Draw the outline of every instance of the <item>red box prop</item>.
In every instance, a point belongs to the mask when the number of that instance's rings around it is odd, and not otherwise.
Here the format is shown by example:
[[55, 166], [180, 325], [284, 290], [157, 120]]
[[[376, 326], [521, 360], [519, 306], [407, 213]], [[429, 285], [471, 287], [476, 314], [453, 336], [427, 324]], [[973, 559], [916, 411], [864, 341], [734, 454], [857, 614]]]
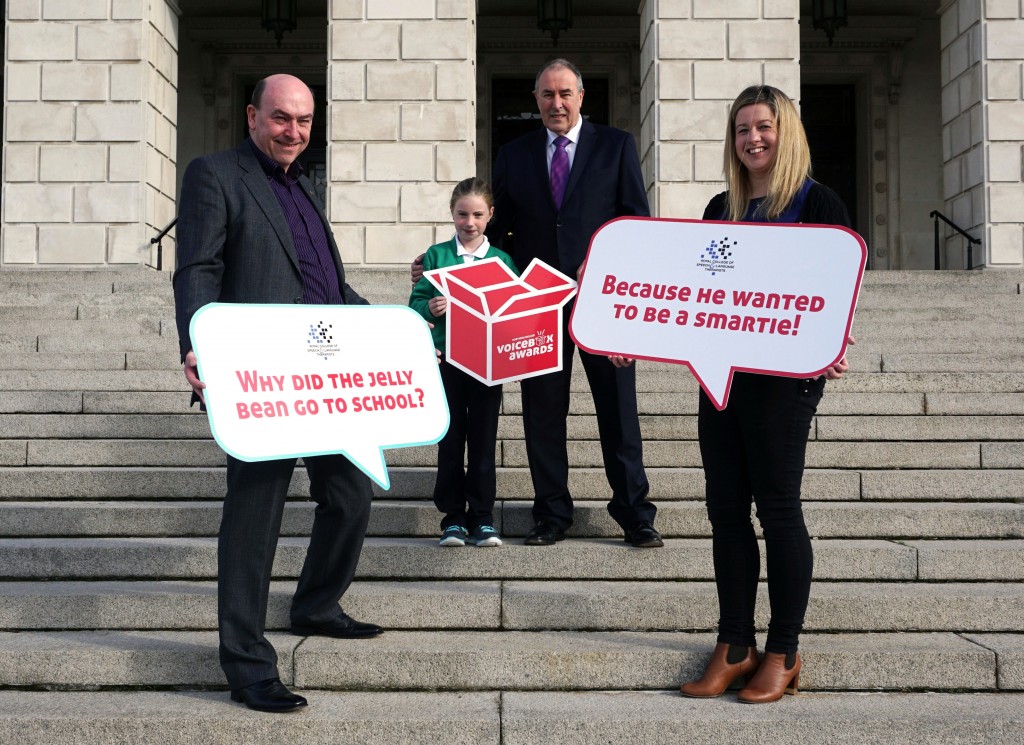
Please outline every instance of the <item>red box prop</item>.
[[490, 386], [562, 370], [562, 308], [576, 294], [576, 283], [568, 277], [535, 258], [519, 278], [497, 258], [491, 258], [428, 272], [424, 275], [448, 299], [446, 357], [449, 363]]

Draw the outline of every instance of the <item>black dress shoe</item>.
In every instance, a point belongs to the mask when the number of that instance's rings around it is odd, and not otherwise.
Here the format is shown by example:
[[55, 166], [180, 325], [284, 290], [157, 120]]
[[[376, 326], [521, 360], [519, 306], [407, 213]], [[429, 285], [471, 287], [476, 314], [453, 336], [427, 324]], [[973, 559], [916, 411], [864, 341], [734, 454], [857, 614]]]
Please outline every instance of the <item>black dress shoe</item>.
[[326, 622], [320, 623], [292, 624], [291, 629], [292, 634], [304, 636], [317, 635], [345, 639], [355, 639], [376, 637], [382, 633], [384, 629], [376, 624], [359, 622], [342, 612], [338, 617]]
[[635, 525], [625, 532], [624, 541], [635, 547], [646, 548], [662, 547], [664, 545], [662, 538], [649, 521], [643, 521]]
[[524, 540], [524, 545], [552, 545], [565, 538], [565, 531], [549, 523], [539, 522], [529, 531]]
[[295, 694], [282, 684], [279, 678], [272, 678], [252, 684], [248, 686], [230, 691], [230, 696], [232, 701], [246, 704], [248, 708], [259, 711], [277, 713], [290, 712], [307, 706], [308, 702], [304, 697]]

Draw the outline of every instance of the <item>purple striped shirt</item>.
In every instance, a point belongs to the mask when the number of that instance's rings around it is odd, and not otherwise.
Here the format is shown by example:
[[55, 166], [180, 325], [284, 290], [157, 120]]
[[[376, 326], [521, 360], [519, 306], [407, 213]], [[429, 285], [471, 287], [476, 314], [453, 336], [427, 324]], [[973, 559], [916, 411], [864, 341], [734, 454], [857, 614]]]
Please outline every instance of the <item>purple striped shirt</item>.
[[264, 153], [250, 140], [253, 149], [281, 206], [292, 236], [299, 263], [303, 286], [302, 303], [307, 304], [345, 304], [340, 290], [338, 274], [324, 225], [309, 196], [298, 181], [303, 169], [298, 162], [292, 163], [287, 174], [281, 166]]

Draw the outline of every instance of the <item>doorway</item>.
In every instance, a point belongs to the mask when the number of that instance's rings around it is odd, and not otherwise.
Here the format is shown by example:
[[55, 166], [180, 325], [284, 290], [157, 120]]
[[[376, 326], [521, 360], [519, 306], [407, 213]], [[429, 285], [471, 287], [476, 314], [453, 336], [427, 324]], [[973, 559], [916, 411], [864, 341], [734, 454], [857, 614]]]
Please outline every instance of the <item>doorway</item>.
[[814, 179], [836, 191], [846, 206], [854, 227], [860, 224], [860, 209], [857, 192], [857, 154], [855, 145], [858, 141], [856, 99], [856, 93], [854, 84], [813, 84], [801, 86], [801, 115], [810, 148]]

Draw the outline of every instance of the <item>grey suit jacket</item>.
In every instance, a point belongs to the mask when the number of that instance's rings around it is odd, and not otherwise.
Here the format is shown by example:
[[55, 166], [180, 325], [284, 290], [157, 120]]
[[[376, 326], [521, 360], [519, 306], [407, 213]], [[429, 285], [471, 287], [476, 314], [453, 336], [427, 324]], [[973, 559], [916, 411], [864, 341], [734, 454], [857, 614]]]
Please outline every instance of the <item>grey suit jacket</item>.
[[[200, 157], [190, 163], [183, 178], [177, 226], [177, 266], [173, 278], [177, 324], [182, 360], [191, 348], [189, 325], [196, 311], [209, 302], [263, 303], [301, 303], [303, 287], [298, 258], [286, 218], [249, 141], [244, 141], [235, 149]], [[344, 268], [328, 222], [310, 181], [304, 175], [299, 182], [308, 195], [325, 227], [344, 300], [348, 304], [367, 303], [345, 281]]]

